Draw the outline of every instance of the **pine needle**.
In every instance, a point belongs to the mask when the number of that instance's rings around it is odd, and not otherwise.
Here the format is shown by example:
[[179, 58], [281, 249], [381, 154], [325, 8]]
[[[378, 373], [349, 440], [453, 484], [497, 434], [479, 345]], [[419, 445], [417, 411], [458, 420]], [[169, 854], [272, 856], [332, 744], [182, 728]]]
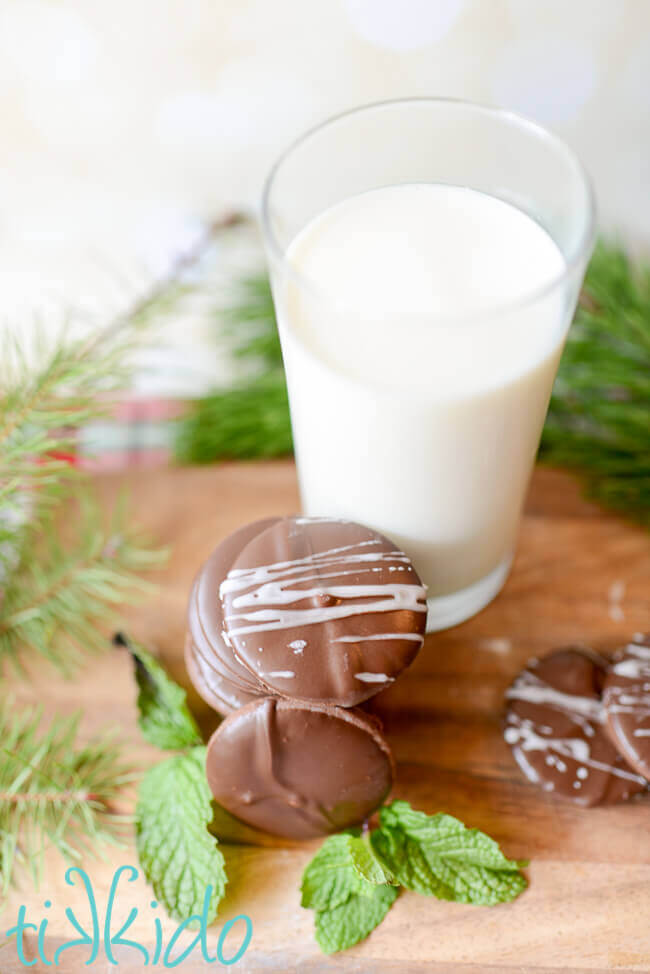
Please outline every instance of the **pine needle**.
[[174, 448], [176, 459], [182, 463], [211, 463], [216, 460], [229, 459], [237, 460], [262, 459], [290, 455], [293, 451], [287, 385], [282, 364], [282, 355], [268, 277], [261, 274], [244, 278], [235, 284], [231, 302], [216, 315], [217, 326], [234, 359], [245, 361], [251, 368], [251, 374], [230, 388], [218, 390], [194, 402], [178, 423]]
[[589, 267], [580, 303], [564, 352], [545, 427], [540, 456], [544, 462], [573, 470], [581, 476], [587, 496], [650, 527], [650, 265], [636, 267], [620, 246], [600, 242]]
[[139, 574], [160, 562], [163, 552], [150, 551], [145, 541], [127, 527], [123, 505], [118, 505], [108, 524], [91, 497], [87, 476], [70, 462], [77, 429], [105, 412], [129, 375], [128, 361], [142, 317], [158, 309], [157, 314], [166, 314], [169, 294], [177, 291], [177, 283], [173, 277], [133, 305], [131, 329], [123, 318], [90, 339], [73, 340], [63, 331], [49, 339], [37, 331], [29, 353], [16, 339], [6, 336], [0, 349], [0, 673], [7, 658], [18, 664], [25, 650], [38, 654], [69, 674], [85, 653], [107, 646], [105, 632], [117, 624], [116, 614], [122, 607], [150, 590]]
[[234, 388], [209, 395], [193, 404], [190, 412], [180, 421], [175, 444], [176, 459], [182, 463], [209, 463], [219, 459], [271, 458], [290, 454], [293, 450], [285, 374], [278, 369], [260, 375]]
[[35, 516], [28, 517], [13, 539], [16, 564], [7, 574], [0, 610], [0, 664], [9, 659], [18, 664], [25, 649], [37, 654], [69, 675], [86, 654], [103, 650], [107, 647], [106, 632], [123, 606], [151, 592], [153, 588], [140, 575], [161, 562], [165, 552], [152, 550], [128, 525], [123, 503], [117, 505], [108, 522], [87, 490], [66, 501], [66, 524], [74, 525], [63, 541], [61, 534], [63, 517], [46, 502]]
[[231, 388], [216, 391], [194, 402], [178, 425], [175, 441], [175, 454], [178, 461], [188, 463], [209, 463], [219, 459], [271, 458], [291, 454], [293, 447], [286, 382], [282, 362], [282, 356], [269, 281], [265, 274], [244, 278], [235, 285], [231, 302], [217, 315], [217, 325], [234, 358], [245, 361], [251, 368], [251, 374]]
[[24, 349], [7, 336], [0, 351], [2, 370], [0, 374], [0, 502], [3, 506], [24, 487], [60, 481], [70, 474], [70, 467], [61, 456], [74, 446], [74, 429], [106, 411], [110, 396], [124, 383], [127, 373], [125, 362], [129, 344], [123, 340], [109, 342], [89, 353], [87, 342], [67, 340], [64, 332], [49, 341], [37, 334], [33, 354], [37, 364], [30, 364]]
[[20, 873], [25, 872], [37, 887], [41, 878], [46, 850], [53, 847], [69, 862], [79, 861], [84, 855], [97, 856], [104, 846], [119, 844], [120, 833], [127, 820], [113, 809], [112, 803], [121, 788], [135, 777], [122, 760], [120, 749], [110, 735], [103, 735], [84, 744], [78, 742], [79, 715], [54, 718], [46, 729], [41, 729], [42, 713], [40, 708], [23, 709], [15, 714], [6, 703], [0, 709], [0, 888], [5, 895]]

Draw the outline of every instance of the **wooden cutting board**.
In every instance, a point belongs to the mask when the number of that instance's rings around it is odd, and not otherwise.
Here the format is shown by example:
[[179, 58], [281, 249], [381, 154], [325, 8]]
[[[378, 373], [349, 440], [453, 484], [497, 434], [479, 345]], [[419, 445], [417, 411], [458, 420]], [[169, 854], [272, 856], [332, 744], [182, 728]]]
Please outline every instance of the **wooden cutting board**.
[[[318, 845], [276, 845], [227, 852], [230, 886], [209, 942], [216, 943], [222, 924], [243, 911], [253, 919], [253, 938], [245, 957], [232, 969], [247, 972], [413, 972], [487, 974], [494, 972], [650, 971], [650, 797], [616, 807], [587, 810], [560, 803], [524, 781], [501, 738], [500, 719], [504, 690], [526, 659], [571, 642], [609, 649], [650, 626], [650, 543], [646, 533], [581, 501], [575, 482], [562, 473], [537, 470], [533, 480], [514, 569], [502, 595], [474, 620], [429, 638], [414, 665], [376, 704], [399, 765], [394, 793], [426, 812], [446, 811], [494, 836], [511, 858], [530, 858], [530, 889], [514, 904], [490, 908], [455, 905], [404, 892], [380, 927], [365, 943], [330, 959], [321, 956], [312, 936], [312, 914], [299, 908], [300, 873]], [[187, 685], [182, 659], [186, 597], [194, 573], [216, 543], [234, 528], [254, 518], [298, 510], [294, 465], [287, 461], [148, 471], [98, 478], [98, 488], [107, 505], [126, 484], [131, 495], [134, 516], [153, 537], [173, 547], [169, 564], [158, 574], [159, 594], [145, 606], [125, 614], [124, 629], [156, 648], [175, 678]], [[67, 683], [34, 666], [31, 684], [15, 684], [18, 701], [44, 700], [47, 712], [84, 708], [83, 732], [88, 735], [107, 725], [117, 725], [134, 761], [146, 765], [160, 757], [138, 735], [131, 664], [119, 650], [90, 662], [76, 682]], [[49, 917], [47, 952], [72, 935], [63, 910], [71, 905], [82, 921], [89, 914], [79, 889], [65, 886], [61, 861], [50, 856], [41, 892], [34, 894], [28, 886], [12, 894], [0, 921], [0, 931], [14, 923], [19, 904], [27, 904], [29, 920]], [[128, 935], [146, 945], [153, 944], [151, 893], [142, 879], [119, 887], [119, 913], [124, 919], [132, 905], [140, 911]], [[116, 866], [137, 862], [133, 844], [87, 866], [101, 909]], [[113, 970], [101, 953], [92, 967], [84, 968], [85, 951], [69, 951], [59, 971]], [[0, 949], [1, 974], [22, 970], [12, 941]], [[209, 710], [192, 692], [189, 697], [207, 733], [215, 724]], [[118, 971], [142, 970], [139, 955], [125, 949]], [[184, 971], [213, 970], [194, 953], [180, 968]]]

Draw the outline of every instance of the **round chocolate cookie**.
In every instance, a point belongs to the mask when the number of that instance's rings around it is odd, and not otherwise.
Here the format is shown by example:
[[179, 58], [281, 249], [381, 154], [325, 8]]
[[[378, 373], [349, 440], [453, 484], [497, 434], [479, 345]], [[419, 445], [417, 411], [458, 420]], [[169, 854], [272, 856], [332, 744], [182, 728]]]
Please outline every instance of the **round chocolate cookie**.
[[362, 822], [382, 804], [392, 785], [393, 763], [389, 747], [372, 719], [358, 711], [266, 697], [254, 702], [228, 716], [214, 733], [207, 748], [207, 778], [216, 801], [232, 814], [253, 827], [281, 836], [303, 839], [331, 833]]
[[646, 779], [650, 779], [650, 634], [640, 635], [615, 655], [604, 683], [603, 700], [610, 737], [632, 767]]
[[269, 518], [245, 526], [234, 532], [221, 542], [199, 572], [193, 586], [188, 607], [188, 624], [189, 632], [185, 650], [186, 665], [190, 679], [197, 691], [208, 704], [223, 714], [246, 704], [264, 692], [254, 674], [237, 659], [227, 637], [218, 590], [220, 582], [227, 574], [234, 560], [249, 540], [279, 519]]
[[605, 716], [601, 696], [608, 663], [595, 653], [575, 648], [568, 648], [553, 653], [541, 660], [532, 660], [508, 690], [504, 736], [525, 776], [548, 791], [585, 806], [622, 801], [645, 788], [645, 781], [633, 771], [618, 753], [609, 738], [604, 725]]
[[352, 522], [323, 518], [290, 517], [249, 526], [251, 533], [225, 574], [209, 569], [209, 580], [202, 576], [200, 592], [209, 590], [211, 604], [221, 601], [225, 638], [236, 660], [254, 674], [268, 692], [295, 699], [354, 706], [388, 686], [414, 658], [423, 642], [426, 620], [426, 592], [408, 557], [384, 536]]
[[207, 665], [191, 639], [189, 632], [186, 638], [184, 655], [186, 668], [191, 682], [204, 701], [213, 709], [224, 716], [258, 698], [262, 694], [243, 691], [224, 676], [220, 676], [217, 672]]

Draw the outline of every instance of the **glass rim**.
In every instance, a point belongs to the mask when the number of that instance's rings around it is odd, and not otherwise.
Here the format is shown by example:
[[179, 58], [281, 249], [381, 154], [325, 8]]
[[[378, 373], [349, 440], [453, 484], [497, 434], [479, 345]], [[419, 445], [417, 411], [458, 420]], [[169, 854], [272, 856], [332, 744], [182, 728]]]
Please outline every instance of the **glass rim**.
[[425, 318], [429, 320], [477, 320], [526, 307], [544, 299], [571, 277], [592, 250], [596, 234], [596, 212], [595, 195], [591, 178], [578, 155], [563, 139], [542, 125], [518, 112], [461, 98], [441, 96], [411, 96], [366, 103], [330, 116], [307, 129], [288, 144], [273, 164], [264, 181], [261, 198], [261, 226], [263, 239], [268, 251], [282, 266], [288, 277], [322, 303], [334, 304], [337, 311], [354, 310], [336, 303], [286, 258], [287, 249], [279, 241], [274, 231], [270, 211], [270, 202], [275, 181], [284, 162], [303, 144], [323, 130], [350, 117], [385, 108], [415, 105], [448, 106], [469, 109], [518, 127], [558, 150], [576, 171], [585, 191], [586, 203], [584, 224], [573, 253], [568, 257], [563, 253], [564, 266], [562, 270], [538, 286], [511, 300], [499, 301], [475, 311], [445, 312], [400, 312], [398, 308], [385, 314], [392, 316]]

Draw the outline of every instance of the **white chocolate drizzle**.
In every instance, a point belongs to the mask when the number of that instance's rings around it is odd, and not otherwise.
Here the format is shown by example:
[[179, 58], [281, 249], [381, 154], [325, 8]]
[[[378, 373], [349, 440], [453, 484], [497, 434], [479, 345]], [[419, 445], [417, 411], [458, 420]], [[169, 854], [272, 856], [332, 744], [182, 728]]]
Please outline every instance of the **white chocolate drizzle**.
[[[612, 714], [630, 714], [639, 722], [650, 718], [650, 647], [633, 642], [624, 647], [625, 657], [612, 666], [612, 674], [631, 680], [630, 684], [620, 686], [609, 684], [606, 691], [607, 711]], [[633, 732], [634, 737], [650, 737], [650, 728], [636, 727]]]
[[362, 635], [343, 635], [333, 640], [333, 642], [339, 643], [351, 643], [380, 640], [404, 640], [417, 642], [421, 645], [424, 641], [424, 636], [417, 633], [412, 633], [397, 632], [393, 633], [389, 633]]
[[[310, 581], [322, 583], [324, 579], [372, 571], [376, 562], [380, 572], [387, 563], [400, 562], [411, 567], [408, 558], [399, 550], [360, 553], [357, 549], [382, 543], [379, 539], [371, 539], [294, 559], [248, 569], [231, 569], [219, 590], [220, 599], [231, 595], [230, 612], [223, 611], [231, 637], [322, 623], [362, 614], [403, 610], [426, 613], [425, 589], [421, 584], [412, 583], [362, 584], [321, 584], [309, 588], [291, 587]], [[329, 598], [334, 604], [308, 607], [303, 609], [285, 608], [305, 599]], [[320, 573], [327, 568], [333, 569], [328, 573]]]
[[588, 774], [588, 769], [600, 771], [645, 786], [646, 780], [640, 776], [615, 765], [592, 759], [589, 741], [578, 738], [564, 738], [544, 737], [538, 733], [538, 728], [532, 720], [520, 717], [512, 711], [508, 716], [508, 725], [504, 732], [504, 740], [518, 752], [522, 763], [526, 766], [527, 774], [531, 780], [539, 781], [539, 774], [526, 759], [526, 755], [531, 752], [545, 752], [555, 758], [553, 764], [560, 773], [565, 773], [568, 769], [565, 761], [559, 760], [565, 758], [579, 765], [574, 774], [583, 782]]
[[587, 736], [594, 736], [594, 730], [590, 722], [605, 723], [605, 713], [601, 701], [593, 698], [563, 693], [553, 688], [529, 671], [524, 671], [516, 682], [506, 693], [507, 698], [521, 700], [537, 704], [547, 704], [563, 713], [581, 728]]
[[393, 682], [394, 679], [382, 673], [364, 672], [359, 672], [355, 674], [355, 679], [368, 683]]

